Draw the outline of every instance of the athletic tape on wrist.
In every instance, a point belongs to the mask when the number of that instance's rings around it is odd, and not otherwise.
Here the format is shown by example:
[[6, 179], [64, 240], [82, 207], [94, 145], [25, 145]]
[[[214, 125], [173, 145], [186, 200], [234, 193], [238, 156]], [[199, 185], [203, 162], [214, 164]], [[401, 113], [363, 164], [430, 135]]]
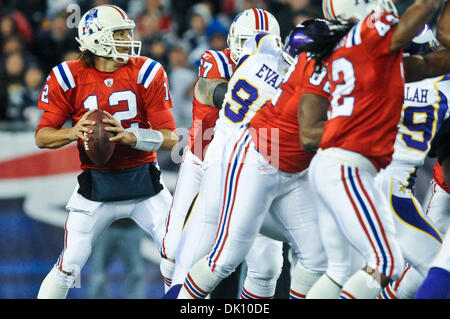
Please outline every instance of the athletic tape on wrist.
[[136, 144], [133, 148], [143, 151], [158, 151], [161, 146], [163, 142], [164, 138], [162, 133], [156, 130], [136, 128], [137, 127], [133, 127], [128, 130], [135, 135], [137, 140]]

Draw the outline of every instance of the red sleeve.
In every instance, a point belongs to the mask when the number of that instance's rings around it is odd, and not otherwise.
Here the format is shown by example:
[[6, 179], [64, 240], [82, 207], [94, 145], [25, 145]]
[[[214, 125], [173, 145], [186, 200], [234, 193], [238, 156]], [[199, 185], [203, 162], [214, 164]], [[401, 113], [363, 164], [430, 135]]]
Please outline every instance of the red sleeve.
[[70, 117], [73, 111], [73, 108], [70, 102], [69, 93], [64, 92], [62, 88], [59, 84], [55, 75], [53, 71], [51, 71], [42, 89], [38, 103], [38, 108], [49, 112], [57, 114], [66, 118], [66, 119]]
[[174, 132], [176, 131], [176, 126], [174, 118], [172, 112], [168, 109], [153, 113], [149, 116], [149, 121], [153, 129], [157, 130], [161, 129], [165, 129], [170, 130]]
[[360, 43], [368, 55], [374, 57], [391, 53], [390, 48], [391, 39], [395, 29], [395, 27], [399, 20], [397, 16], [392, 13], [384, 12], [374, 12], [357, 24], [349, 33], [347, 41], [357, 45]]
[[145, 110], [146, 110], [147, 118], [151, 118], [152, 113], [172, 108], [173, 106], [169, 88], [169, 84], [167, 76], [165, 71], [161, 65], [154, 78], [148, 87], [149, 88], [142, 87], [143, 91], [142, 95], [144, 100]]
[[41, 128], [46, 127], [50, 127], [58, 129], [62, 127], [66, 121], [68, 119], [67, 118], [58, 114], [47, 111], [44, 111], [41, 118], [40, 122], [36, 130], [36, 131], [35, 135]]

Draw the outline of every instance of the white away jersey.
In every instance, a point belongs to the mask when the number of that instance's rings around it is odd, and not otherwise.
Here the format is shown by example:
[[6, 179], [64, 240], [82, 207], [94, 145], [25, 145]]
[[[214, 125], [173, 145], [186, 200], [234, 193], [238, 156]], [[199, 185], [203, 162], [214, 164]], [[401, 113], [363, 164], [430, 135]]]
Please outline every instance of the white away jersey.
[[405, 84], [405, 97], [400, 120], [398, 126], [398, 131], [394, 147], [393, 162], [418, 166], [424, 165], [423, 164], [431, 145], [431, 142], [442, 122], [446, 118], [450, 115], [450, 111], [448, 105], [448, 99], [450, 99], [450, 74]]
[[228, 88], [216, 126], [216, 128], [239, 127], [248, 123], [258, 110], [267, 104], [279, 90], [279, 85], [284, 81], [285, 75], [290, 66], [283, 57], [279, 37], [265, 33], [261, 33], [252, 38], [248, 39], [244, 44], [243, 53], [228, 84]]

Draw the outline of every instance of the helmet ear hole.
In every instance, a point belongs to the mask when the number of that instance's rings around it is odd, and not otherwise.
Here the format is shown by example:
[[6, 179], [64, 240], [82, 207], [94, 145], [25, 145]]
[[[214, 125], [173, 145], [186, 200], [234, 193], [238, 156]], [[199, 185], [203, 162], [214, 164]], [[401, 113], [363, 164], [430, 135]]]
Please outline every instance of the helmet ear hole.
[[95, 39], [94, 43], [97, 44], [99, 44], [99, 40], [97, 39]]

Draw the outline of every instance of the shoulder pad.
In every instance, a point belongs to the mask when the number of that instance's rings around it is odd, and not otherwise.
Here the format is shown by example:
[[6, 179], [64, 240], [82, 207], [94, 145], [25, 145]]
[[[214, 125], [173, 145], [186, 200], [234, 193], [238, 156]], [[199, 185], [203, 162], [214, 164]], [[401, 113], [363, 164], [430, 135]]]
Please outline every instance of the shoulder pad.
[[153, 80], [160, 68], [162, 67], [161, 64], [154, 60], [150, 58], [147, 58], [139, 70], [137, 81], [138, 84], [142, 84], [145, 88], [149, 88], [148, 87]]

